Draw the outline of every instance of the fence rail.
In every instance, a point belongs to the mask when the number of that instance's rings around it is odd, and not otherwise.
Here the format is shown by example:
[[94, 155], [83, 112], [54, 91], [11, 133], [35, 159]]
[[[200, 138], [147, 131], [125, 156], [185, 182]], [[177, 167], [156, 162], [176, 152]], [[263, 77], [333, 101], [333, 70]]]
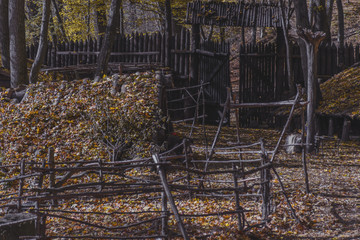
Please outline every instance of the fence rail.
[[[195, 161], [191, 154], [175, 155], [170, 151], [155, 157], [141, 159], [118, 162], [95, 161], [89, 162], [78, 161], [70, 162], [54, 162], [54, 152], [50, 148], [48, 158], [39, 163], [23, 161], [16, 166], [20, 173], [16, 179], [12, 179], [14, 184], [18, 184], [17, 193], [2, 195], [0, 199], [0, 209], [7, 207], [9, 202], [16, 201], [15, 207], [20, 211], [28, 210], [37, 216], [37, 230], [36, 235], [28, 238], [44, 239], [67, 238], [85, 238], [89, 235], [81, 231], [92, 229], [92, 235], [102, 239], [108, 237], [112, 239], [130, 239], [134, 237], [141, 239], [174, 237], [183, 235], [179, 231], [168, 225], [169, 217], [174, 216], [177, 222], [182, 222], [182, 232], [194, 234], [191, 230], [191, 220], [187, 221], [188, 218], [218, 217], [225, 215], [231, 215], [238, 218], [238, 226], [240, 230], [251, 228], [253, 225], [246, 221], [245, 213], [250, 212], [257, 213], [257, 209], [245, 209], [241, 204], [240, 198], [249, 199], [262, 199], [262, 220], [266, 220], [270, 212], [270, 177], [268, 173], [271, 167], [266, 153], [260, 147], [260, 142], [247, 146], [234, 146], [231, 150], [240, 153], [240, 159], [231, 159], [234, 155], [230, 153], [228, 159], [223, 157], [226, 151], [220, 149], [210, 162], [209, 171], [204, 171], [197, 167], [202, 165], [204, 160]], [[119, 210], [108, 212], [91, 210], [85, 211], [58, 208], [64, 200], [70, 201], [75, 199], [80, 205], [83, 199], [92, 210], [96, 207], [97, 201], [91, 202], [91, 199], [113, 199], [124, 196], [130, 198], [136, 194], [136, 198], [153, 199], [155, 205], [163, 208], [151, 208], [138, 211]], [[184, 209], [178, 210], [174, 200], [180, 201], [185, 197], [192, 198], [222, 198], [235, 197], [235, 204], [216, 212], [188, 212]], [[56, 219], [71, 224], [73, 230], [56, 235], [49, 234], [49, 224]], [[96, 217], [103, 219], [118, 219], [119, 225], [108, 224], [104, 221], [90, 221]], [[189, 141], [184, 141], [177, 147], [188, 148]], [[181, 165], [170, 163], [170, 159], [185, 162]], [[217, 154], [222, 153], [222, 162], [216, 159]], [[147, 171], [154, 167], [158, 169], [158, 173]], [[137, 172], [141, 171], [145, 174], [135, 176], [133, 171]], [[172, 208], [172, 212], [167, 209], [167, 201]], [[130, 216], [129, 221], [125, 221], [123, 216]], [[223, 167], [220, 171], [217, 167], [218, 163]], [[182, 172], [183, 177], [179, 177], [178, 172]], [[227, 179], [219, 181], [219, 177]], [[52, 219], [49, 223], [45, 219]], [[171, 194], [170, 191], [178, 194]]]

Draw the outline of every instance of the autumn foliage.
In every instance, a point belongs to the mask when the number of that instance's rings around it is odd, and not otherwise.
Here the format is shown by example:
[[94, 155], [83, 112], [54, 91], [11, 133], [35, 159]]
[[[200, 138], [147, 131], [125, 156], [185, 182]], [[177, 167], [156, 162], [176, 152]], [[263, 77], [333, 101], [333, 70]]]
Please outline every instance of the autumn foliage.
[[127, 145], [121, 157], [131, 158], [139, 155], [148, 156], [153, 146], [152, 137], [159, 123], [161, 114], [157, 104], [157, 82], [150, 71], [142, 74], [123, 75], [118, 78], [118, 85], [122, 86], [123, 92], [112, 93], [113, 81], [112, 77], [105, 77], [101, 82], [95, 83], [87, 79], [70, 82], [63, 81], [59, 82], [41, 82], [35, 85], [30, 85], [27, 95], [21, 104], [11, 104], [6, 97], [6, 91], [1, 93], [1, 121], [2, 129], [0, 133], [2, 164], [11, 164], [25, 158], [31, 161], [40, 161], [45, 157], [49, 147], [55, 147], [55, 161], [69, 161], [102, 159], [107, 160], [111, 159], [111, 151], [109, 151], [109, 144], [115, 144], [118, 140]]
[[360, 116], [360, 67], [351, 67], [336, 75], [321, 85], [321, 89], [323, 98], [318, 111], [324, 114], [331, 115], [347, 116], [353, 118], [359, 118]]

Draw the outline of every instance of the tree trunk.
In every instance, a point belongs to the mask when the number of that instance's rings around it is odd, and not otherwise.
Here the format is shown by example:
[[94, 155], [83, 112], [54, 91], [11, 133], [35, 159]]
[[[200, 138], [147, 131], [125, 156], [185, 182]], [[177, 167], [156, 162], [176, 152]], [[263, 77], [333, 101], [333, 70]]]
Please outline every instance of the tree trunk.
[[24, 13], [25, 0], [10, 0], [9, 3], [9, 24], [10, 46], [10, 65], [11, 87], [15, 88], [22, 84], [28, 84], [27, 71], [26, 45], [25, 36], [25, 11]]
[[[296, 15], [296, 26], [307, 29], [310, 29], [310, 24], [309, 20], [308, 9], [306, 3], [306, 1], [300, 0], [294, 0], [294, 7]], [[298, 42], [300, 48], [301, 62], [303, 72], [303, 76], [304, 78], [303, 80], [306, 87], [307, 85], [307, 65], [308, 67], [307, 60], [306, 46], [305, 43], [300, 38]]]
[[120, 34], [124, 34], [125, 33], [124, 26], [125, 17], [124, 16], [124, 10], [123, 3], [121, 0], [120, 13], [120, 20], [119, 18], [120, 23], [118, 24], [120, 24], [119, 31]]
[[49, 0], [43, 0], [42, 25], [41, 23], [40, 35], [39, 46], [36, 57], [32, 66], [30, 73], [30, 83], [36, 83], [41, 66], [43, 64], [47, 48], [48, 40], [48, 30], [50, 14], [50, 9], [51, 1]]
[[166, 67], [170, 67], [171, 65], [171, 56], [172, 30], [172, 13], [170, 0], [165, 0], [165, 65]]
[[8, 8], [9, 0], [0, 0], [0, 45], [1, 59], [3, 67], [7, 69], [10, 69], [10, 59], [9, 46], [9, 31], [8, 12]]
[[101, 50], [99, 54], [95, 76], [95, 81], [100, 81], [100, 80], [103, 76], [103, 75], [107, 73], [107, 68], [110, 55], [113, 45], [115, 37], [116, 30], [116, 26], [119, 24], [115, 21], [119, 21], [120, 10], [121, 0], [112, 0], [111, 3], [108, 20], [105, 37]]
[[99, 38], [105, 34], [106, 30], [106, 15], [105, 2], [103, 1], [96, 3], [95, 18], [94, 17], [95, 22], [95, 31], [98, 37], [98, 41], [99, 43]]
[[311, 26], [313, 25], [314, 21], [314, 13], [315, 5], [314, 0], [309, 0], [309, 9], [308, 16], [308, 20]]
[[283, 0], [280, 0], [281, 20], [282, 24], [282, 28], [285, 42], [286, 52], [286, 58], [287, 74], [288, 84], [289, 88], [290, 96], [292, 96], [296, 94], [295, 84], [294, 79], [292, 61], [291, 63], [292, 56], [292, 52], [290, 48], [290, 42], [288, 36], [288, 24], [287, 26], [288, 18], [288, 13], [285, 13], [285, 5]]
[[[334, 0], [327, 0], [326, 3], [326, 12], [328, 24], [329, 31], [331, 30], [331, 26], [333, 13]], [[331, 39], [331, 32], [330, 34], [330, 41]]]
[[309, 29], [305, 29], [299, 28], [297, 32], [299, 36], [304, 42], [306, 46], [307, 60], [308, 64], [307, 69], [307, 98], [308, 102], [307, 109], [307, 134], [306, 138], [307, 148], [307, 152], [312, 152], [314, 149], [316, 128], [315, 113], [316, 108], [318, 103], [317, 76], [317, 54], [318, 48], [322, 40], [326, 39], [326, 34], [322, 32], [318, 32], [314, 33]]
[[339, 46], [344, 46], [344, 16], [342, 0], [336, 0], [337, 7], [338, 11], [338, 40]]
[[308, 78], [307, 85], [307, 99], [309, 103], [308, 102], [307, 111], [307, 133], [306, 138], [307, 148], [307, 152], [312, 152], [314, 146], [309, 144], [314, 144], [315, 142], [315, 120], [316, 98], [316, 89], [315, 85], [316, 77], [315, 79], [316, 67], [316, 59], [315, 55], [316, 55], [314, 47], [315, 46], [310, 43], [306, 43], [307, 51], [308, 68], [307, 77]]
[[60, 14], [60, 12], [57, 1], [56, 0], [52, 0], [52, 2], [53, 10], [52, 8], [53, 18], [55, 15], [58, 21], [59, 25], [59, 27], [60, 31], [63, 36], [64, 41], [67, 41], [67, 37], [64, 26], [62, 18]]
[[[314, 27], [314, 32], [317, 31], [321, 31], [326, 33], [325, 43], [330, 44], [331, 42], [331, 35], [329, 21], [330, 16], [327, 15], [327, 12], [333, 12], [328, 9], [325, 8], [327, 7], [326, 0], [314, 0]], [[331, 4], [328, 4], [328, 7], [330, 8]]]

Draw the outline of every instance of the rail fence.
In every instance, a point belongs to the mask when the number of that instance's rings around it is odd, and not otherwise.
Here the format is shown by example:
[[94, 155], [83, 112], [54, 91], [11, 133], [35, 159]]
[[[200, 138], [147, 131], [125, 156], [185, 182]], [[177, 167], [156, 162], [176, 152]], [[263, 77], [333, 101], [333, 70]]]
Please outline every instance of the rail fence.
[[[209, 171], [201, 170], [202, 166], [210, 160], [194, 160], [192, 152], [186, 152], [181, 155], [174, 155], [174, 149], [179, 148], [188, 148], [190, 143], [186, 139], [182, 143], [167, 152], [148, 158], [117, 162], [93, 161], [55, 162], [53, 148], [49, 149], [48, 158], [39, 163], [22, 160], [20, 164], [8, 166], [0, 166], [2, 171], [10, 170], [19, 172], [12, 178], [0, 180], [2, 193], [0, 201], [2, 211], [11, 207], [21, 212], [28, 211], [36, 215], [36, 236], [23, 236], [19, 239], [33, 238], [38, 239], [72, 238], [103, 239], [144, 239], [177, 237], [196, 236], [196, 231], [192, 225], [193, 219], [202, 218], [220, 218], [226, 215], [234, 216], [238, 221], [237, 227], [241, 230], [264, 224], [270, 213], [270, 164], [262, 142], [244, 146], [235, 146], [230, 148], [218, 149], [209, 163]], [[175, 202], [187, 201], [196, 199], [236, 199], [232, 205], [215, 212], [194, 212], [177, 206]], [[94, 210], [99, 202], [107, 202], [121, 199], [123, 204], [127, 206], [133, 204], [134, 209], [143, 209], [135, 211], [127, 209], [121, 209], [121, 203], [118, 210], [109, 212]], [[68, 232], [51, 232], [50, 229], [58, 219], [72, 227]], [[88, 211], [69, 209], [62, 208], [62, 204], [76, 200], [79, 205], [84, 204], [88, 205]], [[246, 203], [249, 199], [262, 200], [262, 210], [260, 214], [256, 208], [247, 207]], [[246, 214], [260, 215], [261, 221], [256, 223], [247, 221]], [[152, 202], [154, 207], [143, 208], [146, 201]], [[11, 187], [5, 187], [17, 185], [18, 191], [13, 191]], [[172, 221], [173, 216], [178, 227]], [[221, 171], [217, 166], [222, 165]], [[221, 156], [221, 160], [216, 157]]]

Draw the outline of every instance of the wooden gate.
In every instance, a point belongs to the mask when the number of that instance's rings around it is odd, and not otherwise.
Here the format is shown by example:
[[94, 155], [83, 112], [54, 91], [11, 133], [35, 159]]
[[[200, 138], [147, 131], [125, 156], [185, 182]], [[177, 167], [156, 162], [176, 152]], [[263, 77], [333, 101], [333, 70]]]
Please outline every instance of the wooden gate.
[[[276, 58], [275, 45], [272, 44], [247, 45], [240, 47], [240, 68], [239, 73], [240, 77], [239, 82], [239, 94], [238, 98], [240, 103], [251, 103], [269, 102], [277, 100], [280, 100], [281, 96], [280, 96], [286, 82], [284, 81], [276, 81], [277, 77], [276, 74]], [[270, 117], [272, 113], [271, 109], [240, 109], [240, 125], [244, 127], [257, 127], [264, 123], [271, 124], [274, 119]]]
[[[199, 80], [205, 83], [209, 82], [210, 84], [206, 85], [204, 88], [205, 97], [206, 101], [206, 122], [212, 124], [216, 124], [220, 121], [223, 109], [220, 105], [226, 101], [227, 92], [227, 88], [230, 87], [230, 62], [229, 58], [230, 50], [230, 44], [225, 42], [217, 42], [209, 41], [207, 42], [203, 42], [198, 50], [196, 51], [199, 56]], [[227, 114], [225, 123], [229, 124], [229, 111]]]

